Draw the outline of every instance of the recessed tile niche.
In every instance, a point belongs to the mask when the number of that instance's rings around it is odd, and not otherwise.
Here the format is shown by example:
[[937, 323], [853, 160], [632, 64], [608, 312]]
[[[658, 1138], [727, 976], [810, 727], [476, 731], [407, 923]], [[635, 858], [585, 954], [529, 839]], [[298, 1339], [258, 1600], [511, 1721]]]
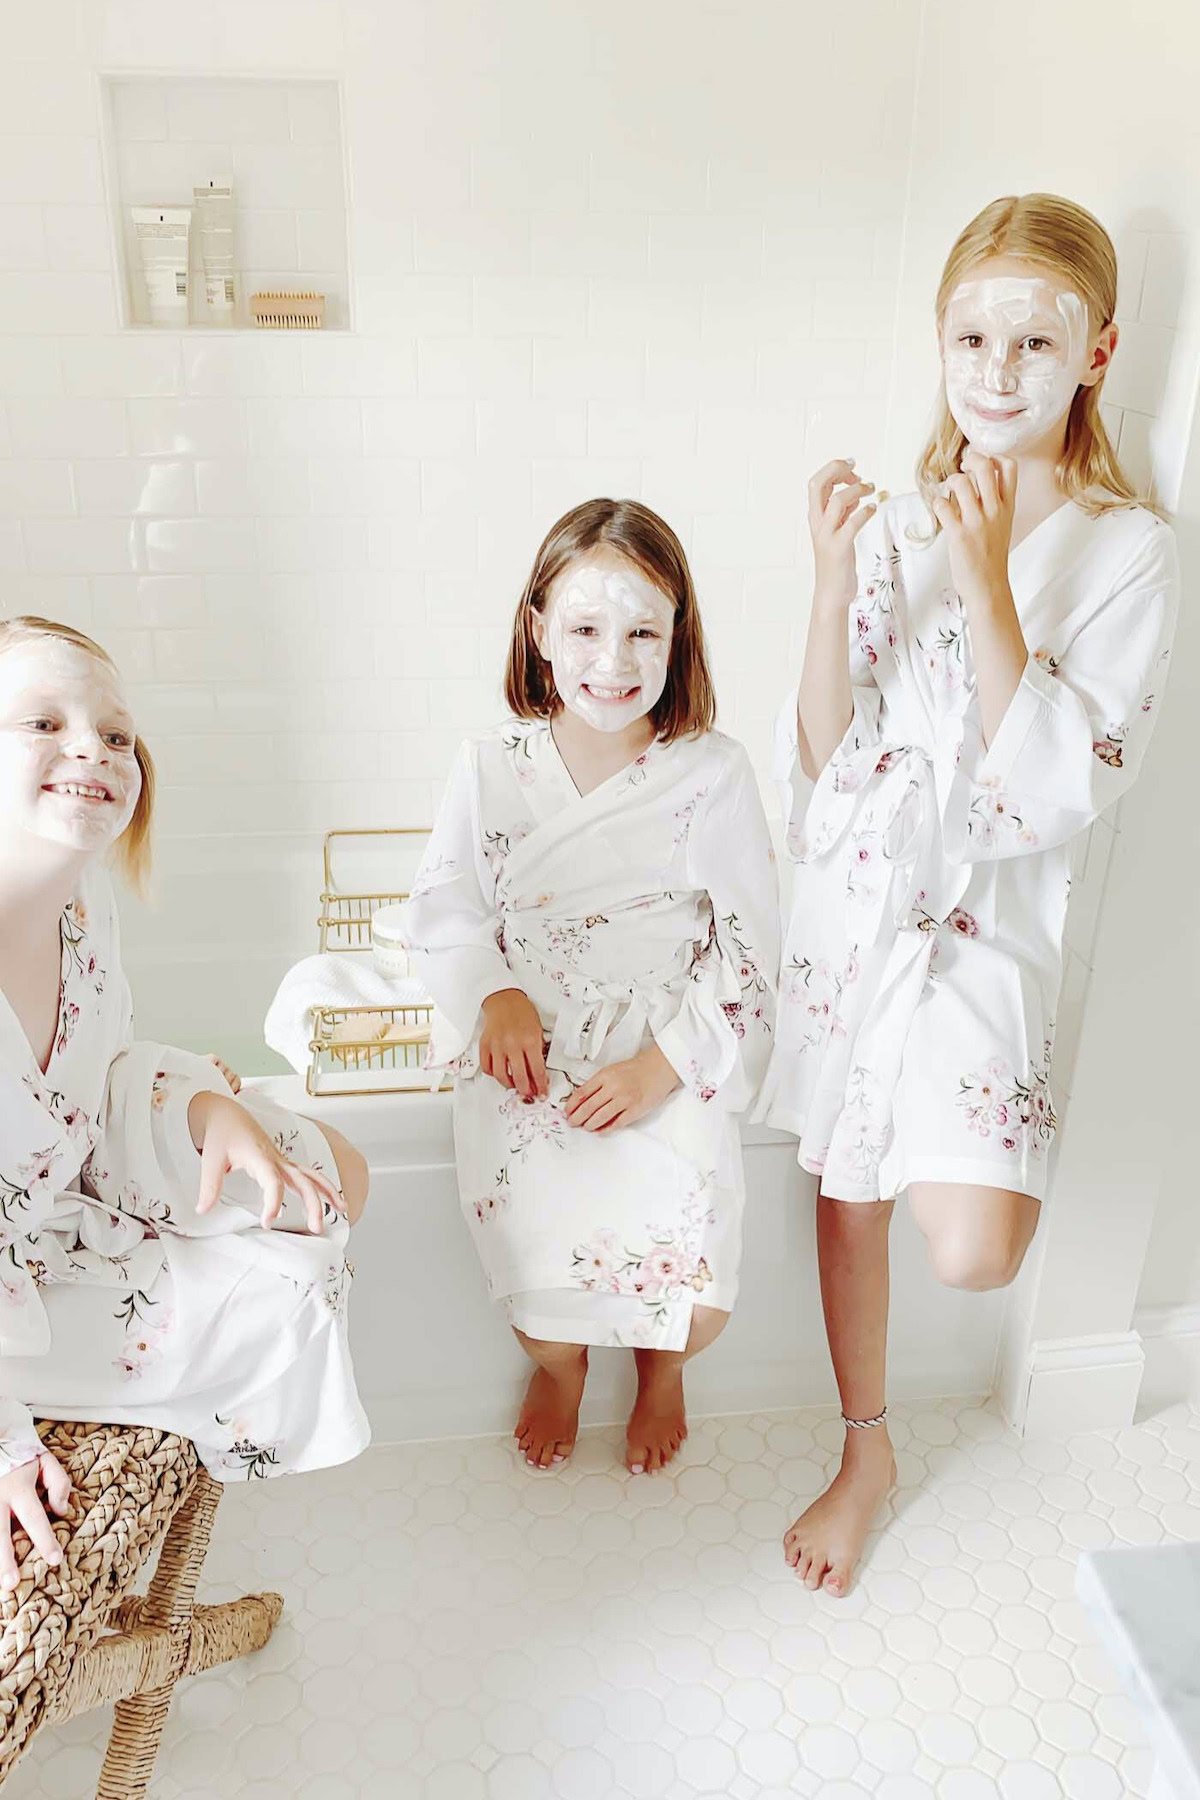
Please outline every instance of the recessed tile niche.
[[[325, 295], [325, 329], [350, 327], [345, 176], [339, 85], [335, 80], [109, 75], [102, 76], [107, 180], [115, 240], [122, 263], [123, 321], [129, 328], [225, 330], [251, 327], [249, 296], [265, 290], [315, 291]], [[193, 188], [211, 183], [233, 186], [234, 309], [215, 324], [206, 313], [199, 215], [193, 210], [189, 235], [188, 317], [164, 326], [151, 321], [141, 250], [132, 220], [133, 207], [193, 207]]]

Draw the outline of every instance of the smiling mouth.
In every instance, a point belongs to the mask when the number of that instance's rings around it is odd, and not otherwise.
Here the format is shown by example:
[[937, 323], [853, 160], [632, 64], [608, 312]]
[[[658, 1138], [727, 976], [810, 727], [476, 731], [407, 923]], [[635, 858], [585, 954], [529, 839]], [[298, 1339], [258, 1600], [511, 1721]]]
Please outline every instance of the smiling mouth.
[[94, 803], [110, 803], [113, 795], [101, 784], [72, 781], [45, 784], [43, 791], [62, 796], [85, 800]]
[[601, 701], [612, 702], [619, 702], [626, 701], [638, 693], [640, 684], [629, 687], [602, 687], [587, 683], [583, 683], [584, 690], [592, 697]]

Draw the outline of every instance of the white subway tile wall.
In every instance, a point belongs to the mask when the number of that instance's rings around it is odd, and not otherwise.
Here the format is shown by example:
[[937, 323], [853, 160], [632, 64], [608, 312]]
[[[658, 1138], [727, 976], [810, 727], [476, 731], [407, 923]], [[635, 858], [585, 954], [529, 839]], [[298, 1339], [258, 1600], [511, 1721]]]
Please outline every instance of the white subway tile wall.
[[[723, 726], [746, 740], [765, 778], [769, 723], [804, 642], [809, 575], [803, 484], [819, 460], [851, 452], [893, 490], [907, 484], [923, 414], [888, 435], [906, 229], [920, 196], [907, 196], [921, 0], [880, 0], [816, 25], [810, 9], [687, 4], [410, 3], [57, 0], [9, 20], [0, 86], [0, 555], [5, 610], [34, 610], [91, 628], [121, 661], [162, 772], [157, 912], [130, 904], [127, 933], [145, 1029], [252, 1045], [272, 986], [289, 959], [313, 947], [319, 835], [326, 827], [429, 822], [457, 737], [496, 718], [509, 615], [538, 540], [565, 507], [600, 492], [638, 495], [665, 512], [691, 553], [713, 652]], [[285, 277], [349, 254], [351, 336], [123, 332], [102, 172], [102, 77], [112, 84], [115, 170], [128, 198], [165, 199], [210, 175], [234, 180], [242, 254]], [[1112, 410], [1136, 473], [1145, 471], [1182, 282], [1182, 239], [1156, 229], [1123, 235], [1123, 332]]]

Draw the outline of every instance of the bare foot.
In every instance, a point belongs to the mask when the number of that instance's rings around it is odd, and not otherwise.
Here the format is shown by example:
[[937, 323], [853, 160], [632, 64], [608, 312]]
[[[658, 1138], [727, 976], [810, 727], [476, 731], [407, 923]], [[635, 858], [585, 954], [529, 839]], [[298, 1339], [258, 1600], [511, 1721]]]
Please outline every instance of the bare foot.
[[576, 1358], [566, 1358], [551, 1371], [541, 1367], [536, 1368], [528, 1385], [514, 1435], [529, 1465], [544, 1468], [564, 1461], [574, 1448], [578, 1429], [578, 1416], [587, 1370], [587, 1351], [581, 1347]]
[[885, 1425], [858, 1431], [848, 1430], [840, 1470], [827, 1490], [796, 1520], [784, 1537], [785, 1558], [811, 1590], [821, 1589], [838, 1598], [849, 1591], [868, 1531], [896, 1480], [894, 1454]]
[[655, 1472], [673, 1459], [687, 1435], [687, 1428], [683, 1387], [683, 1358], [673, 1352], [635, 1351], [638, 1380], [638, 1394], [627, 1426], [626, 1465], [631, 1473]]

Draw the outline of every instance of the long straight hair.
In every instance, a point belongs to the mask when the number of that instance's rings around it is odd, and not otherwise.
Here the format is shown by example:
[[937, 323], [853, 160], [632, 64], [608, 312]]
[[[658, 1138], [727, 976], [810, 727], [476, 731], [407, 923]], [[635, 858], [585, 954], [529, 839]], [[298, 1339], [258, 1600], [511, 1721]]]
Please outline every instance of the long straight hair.
[[[144, 893], [148, 882], [151, 858], [151, 835], [156, 779], [154, 764], [149, 750], [139, 735], [135, 737], [134, 752], [141, 777], [140, 789], [131, 819], [114, 847], [113, 855], [118, 867], [137, 893]], [[116, 667], [108, 653], [92, 639], [71, 626], [32, 615], [20, 615], [0, 621], [0, 654], [19, 645], [40, 640], [55, 640], [67, 643], [85, 652], [116, 675]]]
[[[1112, 322], [1117, 304], [1117, 260], [1111, 238], [1094, 216], [1075, 203], [1055, 194], [1034, 193], [991, 201], [961, 232], [948, 255], [936, 296], [936, 321], [940, 342], [949, 296], [974, 267], [993, 257], [1008, 256], [1034, 263], [1070, 285], [1086, 303], [1090, 330], [1094, 333]], [[1139, 493], [1123, 471], [1100, 414], [1104, 375], [1094, 385], [1078, 387], [1069, 410], [1063, 452], [1056, 471], [1062, 491], [1092, 516], [1140, 504], [1161, 513], [1155, 501]], [[931, 503], [945, 479], [958, 472], [967, 440], [951, 414], [942, 381], [934, 426], [917, 465], [917, 485], [932, 517]]]
[[675, 533], [657, 514], [637, 501], [600, 498], [581, 503], [558, 520], [544, 538], [517, 606], [504, 677], [505, 701], [516, 716], [528, 719], [551, 718], [561, 705], [549, 661], [540, 654], [533, 634], [533, 614], [543, 614], [552, 586], [566, 568], [595, 549], [606, 546], [632, 564], [673, 604], [674, 617], [666, 684], [650, 716], [657, 738], [664, 743], [712, 729], [716, 714], [715, 693], [708, 664], [696, 593], [683, 547]]

